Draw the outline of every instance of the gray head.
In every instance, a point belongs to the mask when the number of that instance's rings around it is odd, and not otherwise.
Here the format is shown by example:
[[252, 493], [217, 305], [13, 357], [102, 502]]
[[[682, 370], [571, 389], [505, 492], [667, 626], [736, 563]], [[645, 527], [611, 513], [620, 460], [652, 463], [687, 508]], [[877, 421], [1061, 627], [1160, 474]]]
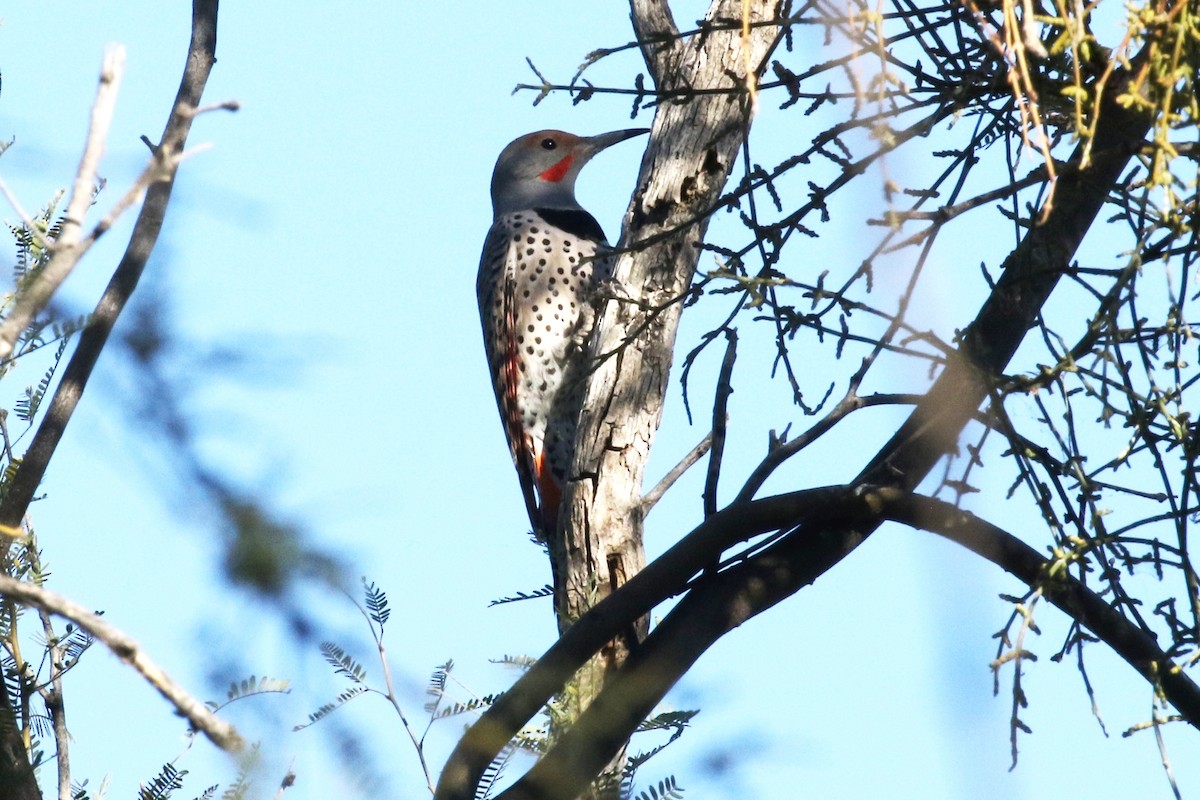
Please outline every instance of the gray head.
[[587, 137], [581, 137], [557, 130], [545, 130], [524, 135], [511, 142], [500, 154], [492, 176], [491, 191], [494, 215], [536, 208], [579, 209], [574, 193], [575, 181], [582, 167], [601, 150], [637, 135], [648, 133], [648, 129], [628, 129]]

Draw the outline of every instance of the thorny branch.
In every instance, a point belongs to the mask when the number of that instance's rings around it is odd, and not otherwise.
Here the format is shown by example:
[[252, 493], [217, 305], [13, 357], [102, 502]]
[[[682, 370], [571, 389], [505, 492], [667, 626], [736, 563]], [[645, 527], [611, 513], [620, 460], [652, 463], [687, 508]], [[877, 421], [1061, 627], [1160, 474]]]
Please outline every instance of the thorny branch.
[[[729, 293], [732, 306], [686, 358], [684, 377], [698, 354], [741, 317], [772, 326], [777, 368], [805, 415], [824, 408], [804, 401], [810, 383], [830, 381], [792, 364], [802, 335], [806, 359], [824, 344], [838, 360], [856, 348], [867, 351], [836, 405], [799, 437], [772, 436], [770, 452], [723, 511], [705, 493], [706, 522], [674, 548], [583, 617], [465, 738], [449, 766], [470, 773], [622, 626], [678, 592], [685, 596], [622, 668], [578, 724], [506, 797], [563, 797], [594, 773], [684, 669], [723, 632], [785, 598], [837, 563], [886, 519], [917, 520], [994, 560], [1098, 634], [1200, 725], [1196, 688], [1174, 663], [1200, 647], [1200, 584], [1188, 552], [1188, 519], [1200, 505], [1200, 434], [1184, 396], [1200, 382], [1185, 351], [1197, 321], [1187, 316], [1197, 257], [1194, 182], [1164, 180], [1158, 167], [1168, 155], [1191, 158], [1195, 118], [1168, 108], [1179, 54], [1168, 55], [1166, 22], [1159, 18], [1119, 42], [1101, 45], [1086, 26], [1092, 7], [1059, 5], [1035, 18], [1032, 4], [1007, 0], [963, 6], [897, 0], [887, 10], [815, 0], [794, 13], [786, 6], [776, 16], [789, 55], [796, 30], [809, 26], [850, 44], [849, 52], [813, 66], [781, 53], [771, 67], [777, 80], [759, 80], [760, 103], [782, 94], [782, 110], [804, 102], [818, 132], [794, 154], [773, 165], [755, 163], [752, 138], [741, 146], [742, 178], [712, 203], [621, 248], [635, 257], [729, 210], [743, 225], [739, 242], [702, 245], [721, 257], [721, 266], [671, 303], [705, 303]], [[855, 485], [753, 500], [773, 472], [861, 408], [884, 404], [913, 406], [909, 418], [863, 469]], [[938, 487], [963, 496], [996, 460], [1017, 474], [1009, 493], [1026, 491], [1056, 547], [1072, 547], [1070, 560], [1045, 559], [1001, 530], [968, 517], [940, 500], [909, 495], [943, 461]], [[701, 90], [687, 81], [686, 49], [664, 4], [634, 2], [636, 42], [596, 56], [638, 47], [646, 57], [654, 83], [610, 90], [634, 95], [634, 112], [744, 91], [742, 82]], [[886, 229], [860, 262], [854, 245], [793, 255], [795, 240], [813, 240], [845, 205], [841, 190], [875, 169], [883, 176]], [[987, 300], [974, 320], [954, 318], [952, 331], [927, 329], [909, 319], [938, 260], [982, 284]], [[1014, 242], [997, 275], [941, 245], [957, 221], [991, 216], [992, 229], [1010, 228]], [[1077, 249], [1106, 204], [1127, 231], [1129, 264], [1116, 269]], [[889, 178], [887, 155], [935, 136], [946, 147], [932, 151], [932, 178], [909, 188]], [[826, 516], [799, 511], [772, 536], [721, 559], [724, 550], [763, 532], [753, 512], [775, 502], [824, 503]], [[1121, 581], [1140, 566], [1180, 584], [1174, 595], [1148, 611]], [[866, 380], [886, 380], [878, 364], [935, 378], [932, 389], [862, 392]], [[1145, 312], [1146, 263], [1166, 262], [1166, 312]], [[1110, 496], [1167, 505], [1119, 526], [1107, 523]], [[567, 84], [578, 102], [610, 92], [577, 77]], [[1109, 427], [1124, 432], [1125, 446], [1097, 459], [1090, 443], [1110, 444]], [[1036, 146], [1042, 167], [1018, 175], [1019, 155]], [[1138, 531], [1162, 520], [1174, 524], [1175, 542]], [[1085, 299], [1066, 314], [1048, 301], [1052, 294]], [[1049, 363], [1010, 362], [1021, 345]], [[1017, 404], [1035, 408], [1034, 421], [1007, 413]], [[905, 238], [900, 227], [910, 220], [929, 224]], [[873, 76], [857, 68], [867, 55], [878, 59]], [[1167, 649], [1154, 644], [1154, 626], [1171, 636]], [[703, 39], [717, 23], [710, 15], [694, 35]], [[1185, 3], [1167, 1], [1168, 16], [1184, 14]], [[693, 580], [695, 572], [716, 562], [722, 570]], [[972, 419], [983, 431], [960, 443]], [[719, 537], [727, 513], [740, 519]], [[543, 94], [557, 87], [540, 75]]]

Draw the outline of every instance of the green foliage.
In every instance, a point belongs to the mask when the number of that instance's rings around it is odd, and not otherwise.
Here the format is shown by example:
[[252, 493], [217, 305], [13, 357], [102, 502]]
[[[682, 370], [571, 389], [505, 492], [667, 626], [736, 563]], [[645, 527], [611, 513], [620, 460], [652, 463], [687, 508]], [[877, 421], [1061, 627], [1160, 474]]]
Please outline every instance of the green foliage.
[[172, 762], [163, 765], [159, 773], [148, 783], [143, 785], [139, 791], [138, 800], [167, 800], [173, 791], [182, 787], [183, 777], [187, 774], [186, 770], [179, 770]]
[[56, 212], [64, 194], [64, 190], [59, 190], [49, 203], [44, 207], [40, 213], [29, 220], [32, 225], [23, 222], [20, 226], [8, 225], [17, 246], [17, 259], [13, 269], [14, 281], [18, 287], [35, 278], [50, 261], [50, 251], [48, 245], [60, 235], [63, 222], [61, 217], [56, 218]]
[[655, 746], [648, 750], [637, 753], [629, 757], [626, 767], [626, 774], [631, 778], [640, 767], [680, 738], [685, 728], [689, 726], [690, 722], [699, 712], [698, 710], [663, 712], [640, 723], [635, 732], [640, 732], [672, 730], [672, 734], [667, 741]]
[[285, 679], [276, 679], [265, 677], [257, 678], [253, 675], [237, 683], [231, 683], [230, 688], [227, 693], [227, 702], [219, 706], [215, 706], [213, 710], [219, 710], [234, 701], [261, 694], [276, 693], [281, 693], [285, 694], [290, 692], [290, 683]]
[[542, 587], [531, 592], [518, 591], [515, 595], [492, 600], [488, 607], [526, 600], [543, 598], [553, 596], [553, 587], [547, 584]]
[[31, 424], [48, 390], [53, 377], [60, 363], [69, 342], [68, 338], [64, 337], [60, 340], [51, 364], [35, 387], [31, 386], [24, 389], [24, 396], [17, 401], [14, 406], [14, 412], [21, 421]]
[[233, 783], [228, 786], [222, 794], [222, 800], [245, 800], [253, 786], [250, 777], [251, 769], [257, 764], [260, 748], [259, 744], [255, 743], [245, 757], [242, 758], [238, 773]]
[[424, 706], [424, 710], [431, 715], [435, 715], [444, 696], [446, 683], [453, 668], [454, 664], [452, 659], [438, 666], [432, 674], [426, 689], [426, 695], [429, 699]]
[[474, 796], [476, 800], [489, 800], [503, 775], [504, 769], [509, 762], [516, 749], [511, 744], [504, 747], [483, 772]]
[[[29, 327], [18, 335], [12, 356], [0, 366], [0, 377], [5, 376], [19, 359], [52, 343], [60, 343], [52, 364], [37, 387], [26, 388], [26, 397], [15, 406], [23, 421], [30, 421], [64, 352], [68, 338], [86, 324], [86, 316], [64, 321], [44, 314], [33, 320]], [[63, 194], [61, 190], [36, 216], [19, 226], [8, 225], [16, 246], [16, 260], [13, 266], [13, 278], [18, 291], [39, 275], [49, 262], [51, 253], [49, 246], [61, 233], [63, 218], [57, 216], [57, 209]], [[0, 302], [0, 319], [5, 318], [16, 297], [16, 293], [7, 293]]]
[[364, 601], [371, 620], [377, 624], [381, 634], [390, 614], [387, 598], [383, 590], [377, 587], [373, 582], [369, 583], [363, 577], [364, 595]]
[[354, 698], [369, 691], [367, 686], [352, 686], [338, 695], [332, 702], [324, 704], [315, 711], [309, 714], [307, 722], [293, 726], [293, 732], [302, 730], [320, 721]]
[[477, 698], [473, 698], [463, 702], [452, 701], [449, 705], [439, 708], [432, 712], [433, 719], [442, 719], [470, 712], [481, 711], [491, 706], [503, 694], [491, 694]]
[[78, 663], [84, 652], [90, 648], [94, 642], [94, 637], [89, 633], [81, 628], [76, 627], [73, 623], [68, 623], [65, 628], [65, 634], [57, 643], [60, 648], [62, 659], [62, 672], [66, 672]]
[[325, 659], [334, 669], [336, 674], [342, 675], [356, 683], [362, 683], [366, 677], [365, 669], [339, 646], [332, 642], [326, 641], [321, 643], [320, 648]]
[[491, 659], [490, 663], [514, 667], [522, 671], [526, 670], [534, 664], [538, 659], [525, 655], [519, 655], [515, 656], [506, 654], [497, 659]]
[[[660, 781], [656, 786], [653, 786], [637, 795], [636, 800], [680, 800], [683, 796], [684, 790], [678, 785], [675, 776], [670, 776]], [[632, 795], [624, 795], [628, 798]]]
[[655, 730], [674, 730], [672, 741], [680, 736], [683, 730], [699, 712], [698, 710], [663, 712], [640, 723], [636, 730], [640, 732]]

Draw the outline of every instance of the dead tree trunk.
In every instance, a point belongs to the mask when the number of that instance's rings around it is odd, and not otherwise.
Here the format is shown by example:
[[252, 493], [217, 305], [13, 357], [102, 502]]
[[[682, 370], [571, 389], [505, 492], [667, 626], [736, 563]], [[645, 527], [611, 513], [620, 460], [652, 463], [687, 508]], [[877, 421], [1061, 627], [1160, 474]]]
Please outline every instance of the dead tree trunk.
[[[735, 163], [752, 119], [753, 86], [781, 31], [772, 23], [780, 4], [775, 0], [754, 0], [744, 21], [742, 0], [718, 0], [708, 9], [703, 33], [682, 39], [663, 0], [632, 0], [633, 25], [659, 94], [678, 92], [678, 100], [661, 102], [617, 249], [623, 252], [615, 267], [614, 293], [598, 322], [591, 353], [598, 366], [591, 379], [580, 423], [563, 527], [551, 551], [557, 568], [556, 607], [561, 631], [644, 567], [642, 489], [645, 466], [661, 417], [680, 313], [696, 268], [709, 217]], [[582, 670], [567, 700], [570, 719], [587, 707], [608, 672], [620, 665], [647, 628], [643, 619], [611, 642]]]

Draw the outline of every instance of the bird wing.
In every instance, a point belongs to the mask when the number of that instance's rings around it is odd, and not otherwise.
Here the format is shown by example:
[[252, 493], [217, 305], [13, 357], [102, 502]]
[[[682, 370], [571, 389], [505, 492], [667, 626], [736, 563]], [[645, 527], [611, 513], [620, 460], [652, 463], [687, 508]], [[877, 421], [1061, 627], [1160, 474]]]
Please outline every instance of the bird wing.
[[[516, 308], [513, 246], [507, 230], [494, 224], [485, 241], [477, 283], [477, 291], [484, 331], [485, 345], [499, 410], [518, 476], [528, 515], [535, 531], [540, 531], [543, 524], [537, 494], [538, 479], [541, 456], [531, 435], [525, 430], [522, 412], [517, 401], [518, 391], [521, 378], [519, 351], [516, 339]], [[495, 315], [493, 330], [489, 332], [488, 315]]]

